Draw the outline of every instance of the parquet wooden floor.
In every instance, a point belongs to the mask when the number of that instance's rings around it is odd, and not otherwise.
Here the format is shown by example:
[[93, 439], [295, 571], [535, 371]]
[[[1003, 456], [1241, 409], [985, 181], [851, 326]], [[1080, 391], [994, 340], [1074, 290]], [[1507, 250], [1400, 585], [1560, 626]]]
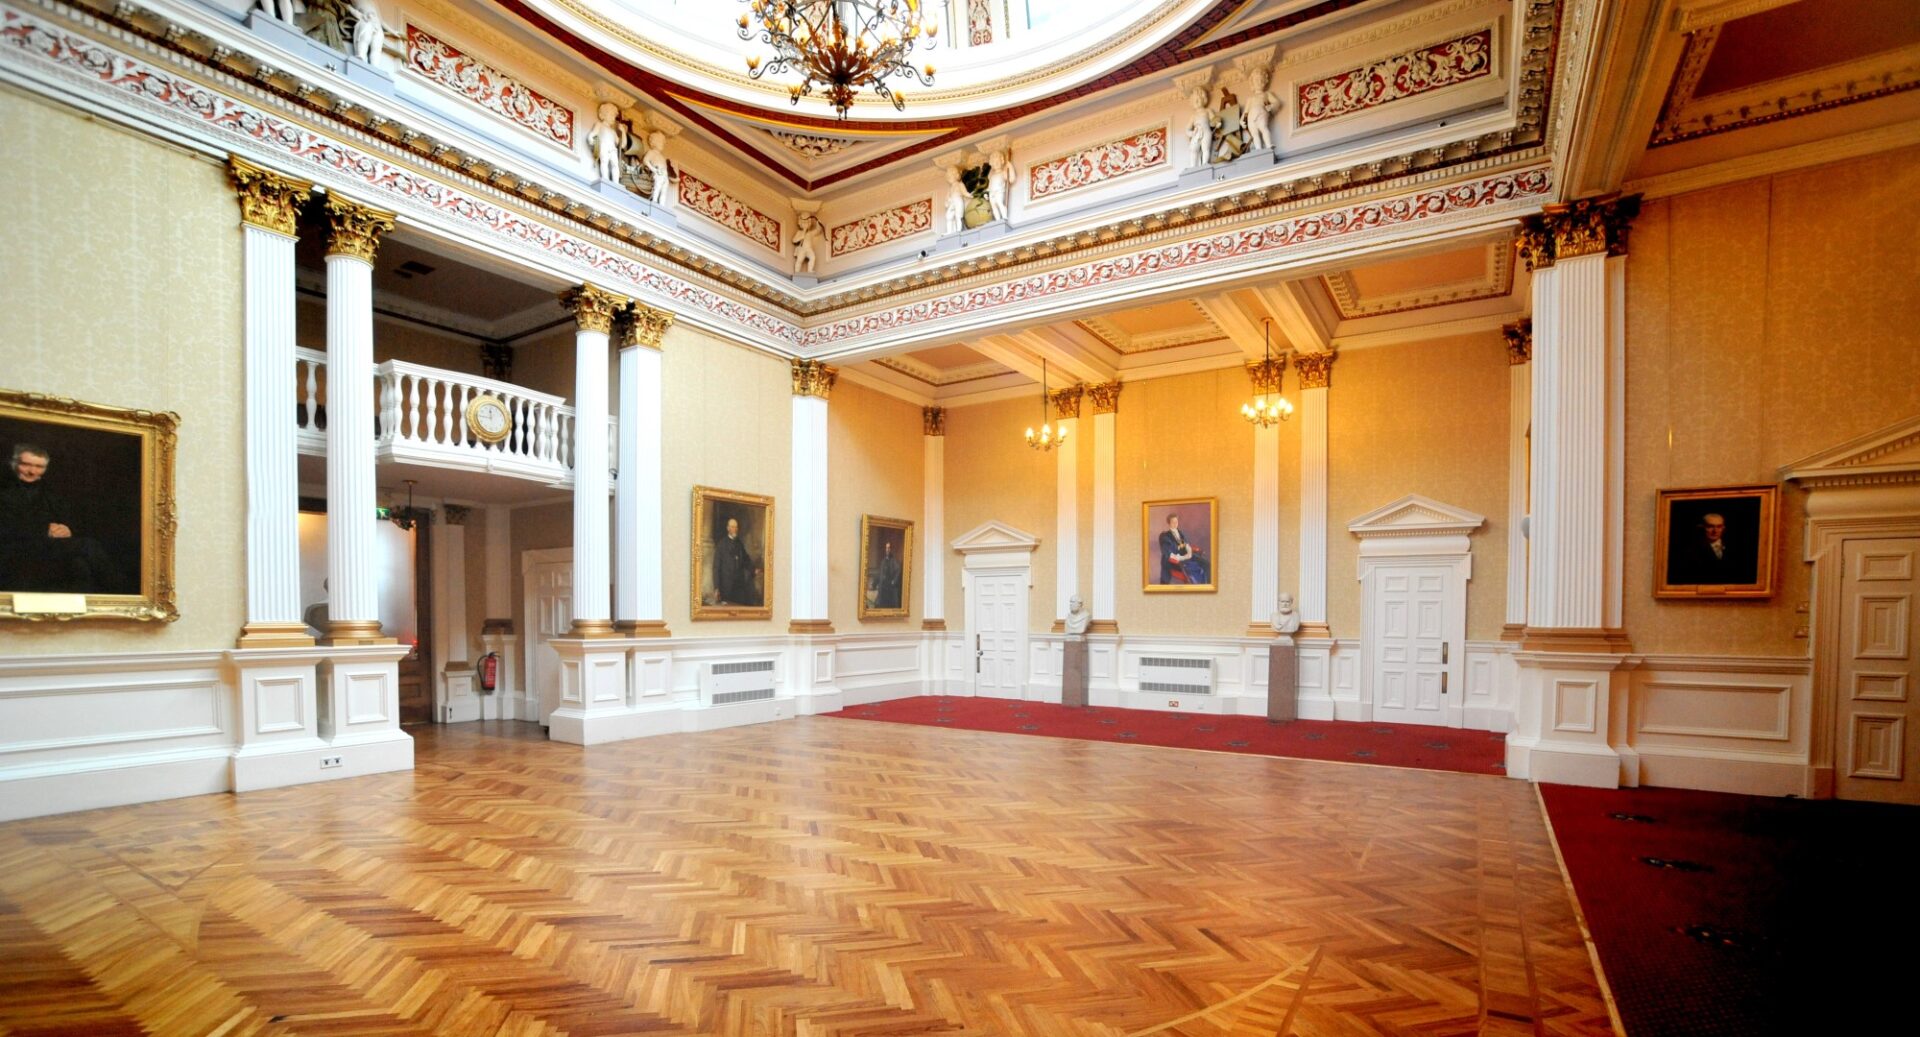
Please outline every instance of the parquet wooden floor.
[[806, 718], [776, 724], [582, 749], [525, 737], [526, 724], [469, 724], [420, 732], [416, 771], [234, 796], [210, 796], [0, 825], [0, 1030], [12, 1035], [483, 1034], [1103, 1035], [1604, 1034], [1611, 1026], [1531, 787], [1495, 778]]

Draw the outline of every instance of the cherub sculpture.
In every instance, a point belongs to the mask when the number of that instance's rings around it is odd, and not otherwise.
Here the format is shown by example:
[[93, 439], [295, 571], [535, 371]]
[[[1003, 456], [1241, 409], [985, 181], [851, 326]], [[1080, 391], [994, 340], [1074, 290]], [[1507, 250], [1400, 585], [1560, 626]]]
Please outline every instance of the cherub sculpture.
[[1279, 112], [1280, 100], [1268, 87], [1269, 74], [1266, 68], [1257, 66], [1248, 71], [1248, 95], [1242, 102], [1242, 114], [1248, 137], [1249, 150], [1268, 149], [1273, 147], [1271, 135], [1271, 120]]
[[1196, 167], [1203, 167], [1211, 163], [1213, 143], [1217, 117], [1210, 105], [1208, 89], [1199, 86], [1189, 93], [1189, 101], [1193, 108], [1193, 115], [1188, 129], [1189, 165]]
[[624, 121], [620, 119], [618, 106], [609, 102], [598, 106], [598, 121], [587, 133], [587, 141], [594, 153], [600, 178], [616, 184], [620, 182], [622, 159], [631, 141], [630, 133]]
[[795, 246], [793, 258], [793, 272], [796, 276], [804, 271], [810, 273], [814, 272], [817, 261], [817, 246], [824, 236], [819, 220], [813, 212], [801, 211], [796, 214], [796, 227], [790, 241]]
[[963, 171], [958, 164], [947, 167], [948, 184], [946, 193], [945, 212], [947, 233], [956, 234], [965, 229], [965, 213], [972, 196], [963, 183]]
[[351, 0], [351, 9], [355, 17], [351, 40], [352, 52], [355, 57], [368, 64], [373, 63], [384, 35], [384, 29], [375, 0]]
[[653, 205], [665, 207], [671, 205], [672, 193], [671, 186], [673, 177], [671, 165], [663, 150], [667, 135], [655, 130], [646, 137], [648, 146], [640, 161], [652, 178], [650, 201]]
[[1004, 221], [1009, 219], [1009, 203], [1013, 173], [1010, 154], [1006, 149], [999, 149], [988, 156], [989, 172], [987, 191], [989, 204], [993, 219]]

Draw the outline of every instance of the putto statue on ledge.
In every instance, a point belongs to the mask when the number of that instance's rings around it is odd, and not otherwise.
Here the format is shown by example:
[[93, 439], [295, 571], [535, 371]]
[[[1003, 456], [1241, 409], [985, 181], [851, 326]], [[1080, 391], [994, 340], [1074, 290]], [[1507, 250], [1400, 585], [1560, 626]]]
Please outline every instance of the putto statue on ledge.
[[608, 102], [599, 105], [597, 110], [598, 120], [588, 133], [587, 140], [595, 155], [599, 177], [611, 183], [618, 184], [620, 180], [622, 160], [631, 142], [631, 135], [615, 104]]
[[993, 219], [1003, 221], [1009, 220], [1011, 187], [1014, 175], [1010, 153], [1006, 148], [1000, 148], [987, 155], [989, 170], [987, 185], [987, 197]]
[[359, 61], [372, 65], [385, 32], [374, 0], [351, 0], [351, 7], [354, 17], [351, 40], [353, 54]]
[[794, 245], [793, 264], [793, 274], [814, 273], [817, 262], [817, 248], [825, 235], [814, 211], [803, 209], [796, 212], [796, 226], [789, 242]]
[[1076, 594], [1069, 598], [1069, 609], [1064, 621], [1065, 632], [1071, 636], [1080, 636], [1086, 634], [1091, 622], [1091, 615], [1080, 596]]
[[671, 204], [673, 175], [670, 163], [664, 152], [665, 134], [657, 130], [648, 134], [647, 141], [648, 146], [641, 159], [641, 164], [651, 178], [649, 201], [656, 206], [666, 207]]

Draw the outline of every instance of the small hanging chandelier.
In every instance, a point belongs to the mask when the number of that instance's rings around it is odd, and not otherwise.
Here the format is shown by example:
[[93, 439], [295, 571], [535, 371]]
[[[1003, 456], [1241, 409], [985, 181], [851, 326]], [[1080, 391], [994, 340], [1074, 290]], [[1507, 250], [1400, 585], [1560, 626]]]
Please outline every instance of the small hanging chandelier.
[[1275, 360], [1271, 347], [1271, 318], [1263, 318], [1264, 356], [1263, 360], [1247, 362], [1246, 368], [1255, 392], [1253, 400], [1241, 406], [1242, 416], [1257, 427], [1265, 428], [1288, 419], [1294, 409], [1292, 404], [1281, 394], [1285, 364], [1284, 358]]
[[1043, 371], [1040, 383], [1040, 398], [1043, 420], [1037, 431], [1031, 427], [1026, 430], [1025, 435], [1028, 446], [1041, 451], [1050, 451], [1056, 446], [1063, 445], [1068, 435], [1068, 430], [1064, 422], [1049, 424], [1047, 420], [1048, 391], [1046, 373], [1046, 361], [1043, 357]]
[[798, 72], [803, 80], [789, 87], [790, 101], [795, 105], [819, 85], [841, 120], [846, 118], [856, 91], [868, 86], [901, 111], [905, 99], [891, 90], [885, 80], [900, 75], [931, 87], [935, 68], [928, 63], [921, 72], [909, 60], [916, 45], [934, 46], [938, 24], [923, 17], [920, 0], [746, 0], [751, 11], [738, 17], [739, 38], [771, 45], [775, 55], [763, 65], [761, 55], [748, 55], [745, 59], [750, 77], [757, 80], [769, 72]]

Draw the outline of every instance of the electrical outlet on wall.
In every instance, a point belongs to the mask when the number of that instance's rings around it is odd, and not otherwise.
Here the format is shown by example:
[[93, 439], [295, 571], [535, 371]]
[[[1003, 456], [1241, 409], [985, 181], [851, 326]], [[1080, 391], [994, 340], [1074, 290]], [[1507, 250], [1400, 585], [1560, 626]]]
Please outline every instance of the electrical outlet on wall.
[[320, 769], [326, 769], [339, 768], [344, 764], [341, 756], [327, 756], [320, 759]]

